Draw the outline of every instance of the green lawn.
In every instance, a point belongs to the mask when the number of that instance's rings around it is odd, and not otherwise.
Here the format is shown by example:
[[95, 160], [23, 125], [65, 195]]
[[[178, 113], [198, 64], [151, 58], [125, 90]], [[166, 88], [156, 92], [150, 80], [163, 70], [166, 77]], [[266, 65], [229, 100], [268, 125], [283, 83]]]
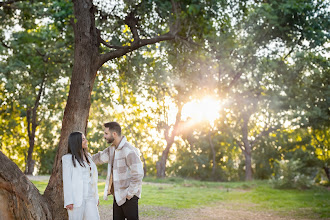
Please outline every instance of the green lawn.
[[[330, 218], [330, 191], [325, 188], [319, 187], [309, 190], [285, 190], [273, 189], [267, 181], [235, 182], [228, 183], [212, 182], [205, 182], [193, 180], [187, 180], [179, 178], [169, 178], [160, 180], [153, 178], [145, 178], [142, 193], [142, 197], [139, 202], [141, 205], [165, 207], [176, 209], [191, 208], [220, 203], [228, 203], [235, 204], [232, 209], [248, 206], [249, 210], [267, 211], [271, 210], [284, 215], [293, 215], [308, 218]], [[101, 205], [108, 205], [112, 204], [112, 198], [110, 195], [109, 200], [104, 201], [102, 197], [105, 183], [101, 181], [98, 185]], [[46, 189], [47, 182], [33, 181], [37, 188], [42, 192]]]

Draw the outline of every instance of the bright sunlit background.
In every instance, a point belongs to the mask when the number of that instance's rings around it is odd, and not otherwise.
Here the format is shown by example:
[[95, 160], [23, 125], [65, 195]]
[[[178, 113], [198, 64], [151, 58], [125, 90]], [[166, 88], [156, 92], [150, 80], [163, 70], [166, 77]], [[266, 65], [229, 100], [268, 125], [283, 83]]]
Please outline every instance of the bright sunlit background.
[[194, 123], [199, 123], [197, 122], [207, 121], [213, 126], [214, 121], [220, 117], [220, 114], [221, 102], [213, 97], [209, 96], [206, 96], [201, 99], [196, 99], [189, 102], [184, 105], [182, 111], [182, 119], [186, 121], [189, 117], [193, 122]]

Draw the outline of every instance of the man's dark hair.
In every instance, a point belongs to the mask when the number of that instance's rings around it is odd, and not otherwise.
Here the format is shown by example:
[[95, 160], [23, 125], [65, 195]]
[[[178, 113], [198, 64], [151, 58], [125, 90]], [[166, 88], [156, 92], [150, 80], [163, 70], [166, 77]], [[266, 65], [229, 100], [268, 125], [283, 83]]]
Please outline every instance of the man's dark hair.
[[121, 136], [121, 128], [119, 124], [120, 123], [114, 122], [108, 122], [104, 124], [104, 127], [110, 128], [108, 129], [115, 132], [120, 136]]

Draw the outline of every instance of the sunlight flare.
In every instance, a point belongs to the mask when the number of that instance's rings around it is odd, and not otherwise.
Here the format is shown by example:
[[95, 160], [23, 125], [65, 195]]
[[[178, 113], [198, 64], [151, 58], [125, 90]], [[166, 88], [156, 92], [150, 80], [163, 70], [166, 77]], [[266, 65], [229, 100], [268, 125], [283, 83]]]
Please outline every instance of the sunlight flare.
[[207, 121], [211, 124], [213, 124], [216, 119], [220, 117], [220, 114], [221, 102], [212, 97], [208, 96], [207, 96], [200, 100], [194, 100], [184, 105], [182, 111], [182, 119], [186, 121], [189, 117], [193, 122], [197, 123], [203, 121]]

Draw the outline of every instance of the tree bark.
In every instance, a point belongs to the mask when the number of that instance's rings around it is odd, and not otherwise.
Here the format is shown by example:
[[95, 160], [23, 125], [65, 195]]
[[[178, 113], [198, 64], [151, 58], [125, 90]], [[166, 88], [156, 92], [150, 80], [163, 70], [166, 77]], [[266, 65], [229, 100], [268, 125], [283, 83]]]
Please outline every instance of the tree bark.
[[53, 219], [48, 201], [40, 194], [38, 190], [28, 179], [18, 167], [16, 164], [9, 159], [0, 151], [0, 159], [1, 163], [0, 170], [0, 215], [1, 219], [11, 220], [12, 219], [24, 219], [49, 220]]
[[80, 131], [86, 134], [87, 123], [91, 102], [91, 94], [98, 67], [95, 66], [98, 55], [98, 50], [97, 33], [95, 25], [94, 8], [91, 0], [74, 0], [74, 13], [76, 21], [74, 25], [75, 50], [74, 51], [74, 62], [69, 94], [63, 117], [61, 134], [59, 144], [52, 171], [52, 174], [45, 192], [45, 196], [48, 197], [52, 204], [53, 210], [53, 219], [67, 219], [67, 212], [63, 207], [64, 202], [63, 199], [62, 166], [61, 159], [63, 155], [67, 153], [67, 143], [69, 134], [74, 131]]

